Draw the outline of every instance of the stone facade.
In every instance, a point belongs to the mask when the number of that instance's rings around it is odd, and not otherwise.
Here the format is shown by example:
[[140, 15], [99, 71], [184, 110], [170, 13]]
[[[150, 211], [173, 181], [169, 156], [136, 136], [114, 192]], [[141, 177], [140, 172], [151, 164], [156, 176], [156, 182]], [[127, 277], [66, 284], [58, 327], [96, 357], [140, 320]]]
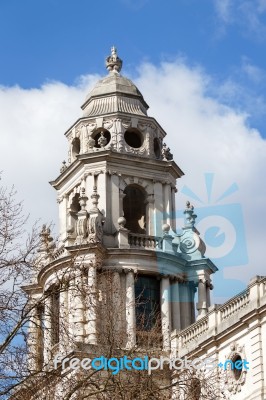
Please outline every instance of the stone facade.
[[[234, 357], [238, 354], [249, 359], [253, 369], [247, 372], [242, 371], [240, 378], [228, 373], [227, 379], [232, 397], [236, 400], [263, 399], [264, 375], [262, 361], [266, 351], [262, 341], [265, 328], [265, 279], [259, 278], [251, 283], [246, 292], [230, 300], [222, 306], [210, 305], [211, 276], [217, 269], [205, 255], [205, 246], [195, 226], [196, 217], [193, 206], [188, 202], [184, 211], [184, 225], [180, 234], [176, 233], [175, 206], [176, 180], [184, 174], [173, 160], [170, 150], [164, 142], [165, 132], [155, 119], [147, 115], [148, 106], [140, 92], [132, 82], [120, 74], [122, 62], [117, 55], [116, 49], [112, 48], [111, 56], [105, 62], [110, 75], [97, 83], [82, 106], [83, 115], [65, 134], [69, 144], [68, 161], [63, 163], [58, 177], [51, 183], [57, 192], [59, 211], [59, 243], [55, 245], [49, 230], [44, 225], [41, 235], [42, 242], [39, 253], [39, 268], [29, 285], [25, 289], [33, 303], [44, 298], [39, 308], [33, 307], [28, 339], [29, 353], [29, 365], [33, 372], [43, 368], [49, 371], [54, 368], [53, 361], [57, 354], [66, 356], [76, 351], [97, 354], [97, 347], [101, 346], [101, 333], [107, 328], [103, 309], [110, 307], [116, 319], [115, 329], [119, 338], [118, 348], [127, 350], [140, 347], [137, 318], [136, 285], [140, 277], [159, 280], [158, 296], [161, 343], [161, 350], [170, 356], [181, 356], [188, 355], [203, 358], [207, 355], [215, 355], [217, 359]], [[111, 288], [106, 291], [107, 279]], [[55, 390], [62, 390], [55, 385]]]

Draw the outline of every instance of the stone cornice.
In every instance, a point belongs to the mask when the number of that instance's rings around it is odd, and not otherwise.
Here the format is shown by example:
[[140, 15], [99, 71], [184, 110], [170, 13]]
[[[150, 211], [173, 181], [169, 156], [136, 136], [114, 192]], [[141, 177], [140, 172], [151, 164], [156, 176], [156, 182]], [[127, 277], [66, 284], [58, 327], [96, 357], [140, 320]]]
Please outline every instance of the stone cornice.
[[[110, 150], [101, 150], [98, 152], [89, 153], [78, 155], [76, 160], [72, 164], [68, 166], [66, 170], [61, 174], [53, 181], [50, 181], [50, 183], [54, 188], [58, 190], [70, 176], [80, 170], [84, 165], [88, 164], [104, 162], [106, 163], [106, 169], [109, 170], [111, 163], [116, 163], [119, 165], [130, 167], [135, 167], [137, 162], [139, 168], [145, 168], [146, 172], [150, 166], [151, 171], [154, 171], [154, 167], [156, 167], [156, 172], [169, 173], [176, 179], [184, 175], [183, 171], [180, 169], [174, 161], [164, 161], [153, 159], [148, 158], [135, 155], [113, 152]], [[126, 164], [123, 162], [126, 161]]]

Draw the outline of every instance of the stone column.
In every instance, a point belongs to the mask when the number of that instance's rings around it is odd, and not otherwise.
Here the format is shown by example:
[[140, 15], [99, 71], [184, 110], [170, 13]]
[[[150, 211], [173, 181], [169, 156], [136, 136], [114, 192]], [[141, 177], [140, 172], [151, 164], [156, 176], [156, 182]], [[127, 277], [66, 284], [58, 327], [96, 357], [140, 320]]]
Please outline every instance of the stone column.
[[149, 194], [147, 197], [146, 212], [146, 218], [147, 234], [153, 236], [155, 235], [155, 230], [154, 221], [155, 223], [154, 216], [154, 205], [155, 201], [154, 196], [153, 194]]
[[88, 323], [87, 338], [86, 342], [90, 344], [97, 344], [97, 326], [96, 322], [97, 316], [97, 274], [96, 265], [91, 261], [88, 268], [88, 286], [87, 307]]
[[119, 269], [115, 268], [113, 271], [112, 280], [112, 302], [113, 316], [114, 338], [117, 345], [121, 348], [123, 344], [121, 341], [122, 337], [121, 327], [122, 325], [122, 314], [121, 305], [122, 307], [121, 298], [121, 290], [120, 273]]
[[180, 289], [180, 305], [181, 325], [181, 329], [184, 329], [191, 324], [191, 301], [190, 297], [189, 292], [188, 282], [182, 282], [179, 287]]
[[40, 362], [42, 358], [40, 352], [42, 347], [40, 342], [41, 338], [41, 331], [40, 333], [41, 327], [40, 315], [36, 306], [30, 311], [30, 317], [28, 325], [28, 335], [27, 339], [28, 353], [28, 367], [31, 373], [37, 372], [40, 368]]
[[113, 233], [118, 230], [118, 226], [119, 227], [117, 222], [119, 217], [124, 214], [123, 213], [123, 207], [120, 211], [119, 209], [120, 204], [119, 187], [119, 177], [116, 175], [111, 175], [111, 192], [110, 190], [111, 197], [110, 201], [111, 205], [111, 211], [112, 229], [112, 233]]
[[94, 178], [94, 176], [90, 174], [91, 175], [87, 175], [86, 177], [85, 186], [87, 195], [88, 193], [87, 207], [86, 207], [88, 211], [91, 207], [92, 209], [92, 200], [90, 196], [91, 192], [92, 193], [94, 185], [95, 185]]
[[154, 197], [155, 201], [154, 208], [155, 215], [154, 216], [155, 220], [155, 224], [154, 225], [155, 230], [154, 232], [155, 236], [162, 236], [162, 231], [163, 211], [164, 211], [163, 206], [163, 192], [162, 183], [158, 181], [154, 181]]
[[213, 287], [212, 283], [208, 280], [206, 283], [206, 288], [207, 292], [206, 296], [207, 304], [207, 310], [211, 305], [211, 296], [210, 292], [213, 288]]
[[197, 319], [198, 319], [206, 315], [207, 313], [207, 295], [206, 280], [204, 279], [199, 279], [198, 288], [198, 302], [197, 307], [198, 311], [198, 315]]
[[69, 326], [68, 315], [68, 284], [65, 282], [62, 286], [60, 290], [59, 305], [60, 306], [59, 313], [60, 317], [59, 332], [59, 350], [60, 354], [66, 354], [69, 348], [68, 345]]
[[170, 350], [170, 338], [171, 324], [170, 303], [170, 285], [169, 276], [165, 275], [163, 275], [161, 279], [161, 315], [162, 327], [163, 345], [163, 349], [166, 350]]
[[178, 280], [175, 280], [172, 284], [171, 288], [172, 298], [172, 328], [178, 330], [178, 331], [181, 330], [181, 316], [180, 297], [180, 291], [179, 284]]
[[125, 269], [126, 277], [126, 315], [127, 337], [127, 343], [126, 347], [128, 348], [132, 348], [136, 343], [136, 328], [135, 305], [135, 286], [134, 271], [131, 269]]
[[108, 203], [110, 207], [110, 205], [108, 199], [109, 191], [107, 191], [107, 185], [109, 189], [109, 182], [110, 178], [108, 174], [104, 173], [100, 173], [98, 176], [97, 181], [97, 193], [99, 194], [98, 205], [97, 205], [101, 213], [103, 209], [103, 213], [105, 220], [105, 230], [109, 232], [111, 228], [111, 223], [110, 216], [111, 218], [111, 213], [107, 211]]
[[75, 277], [74, 305], [73, 303], [74, 311], [74, 336], [76, 341], [79, 342], [84, 342], [84, 325], [85, 321], [84, 311], [85, 307], [84, 302], [83, 281], [82, 276], [82, 270], [79, 268], [76, 272]]
[[68, 323], [69, 335], [68, 340], [70, 348], [74, 347], [74, 343], [75, 337], [74, 338], [75, 330], [74, 323], [75, 311], [73, 306], [75, 301], [75, 280], [73, 274], [70, 274], [69, 278], [68, 287]]
[[66, 240], [67, 232], [67, 200], [65, 194], [59, 201], [58, 199], [59, 207], [59, 231], [60, 239], [62, 242], [65, 238]]
[[170, 227], [171, 225], [171, 188], [170, 184], [166, 182], [163, 187], [164, 201], [164, 214], [165, 212], [164, 219], [164, 223], [169, 224]]
[[51, 351], [53, 343], [52, 342], [52, 301], [51, 296], [47, 294], [47, 296], [44, 301], [44, 316], [43, 314], [44, 322], [44, 330], [43, 334], [44, 338], [44, 344], [43, 355], [44, 367], [45, 369], [49, 368], [49, 363], [51, 359]]
[[175, 194], [177, 191], [176, 187], [175, 186], [171, 186], [171, 199], [172, 197], [171, 206], [171, 227], [175, 232], [176, 228], [176, 213], [175, 198]]

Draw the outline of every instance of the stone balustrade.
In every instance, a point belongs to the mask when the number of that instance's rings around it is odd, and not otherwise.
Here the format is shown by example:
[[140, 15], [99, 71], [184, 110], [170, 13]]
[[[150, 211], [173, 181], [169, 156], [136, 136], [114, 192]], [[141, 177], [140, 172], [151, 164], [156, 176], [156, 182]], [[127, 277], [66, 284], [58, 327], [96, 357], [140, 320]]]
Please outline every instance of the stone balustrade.
[[233, 298], [218, 309], [220, 312], [220, 320], [222, 321], [230, 317], [236, 313], [243, 308], [247, 306], [250, 300], [249, 295], [249, 291], [245, 290], [238, 295], [234, 297]]
[[63, 246], [65, 245], [61, 246], [57, 249], [56, 250], [53, 254], [52, 256], [52, 260], [57, 260], [55, 259], [61, 258], [65, 251], [65, 246]]
[[179, 346], [182, 347], [186, 346], [187, 344], [196, 339], [204, 333], [208, 331], [209, 327], [209, 320], [208, 315], [207, 315], [189, 327], [179, 333], [181, 334], [178, 335], [179, 339]]
[[130, 248], [141, 248], [151, 250], [161, 249], [162, 245], [162, 237], [150, 236], [142, 234], [129, 233], [129, 236], [128, 234]]
[[201, 318], [196, 322], [180, 332], [176, 331], [172, 332], [172, 348], [176, 348], [176, 350], [182, 352], [185, 347], [189, 347], [191, 342], [195, 347], [195, 342], [207, 339], [207, 338], [220, 332], [228, 325], [228, 326], [232, 325], [232, 319], [236, 318], [239, 320], [244, 313], [252, 312], [255, 308], [266, 305], [266, 277], [258, 276], [252, 279], [246, 290], [238, 294], [222, 305], [214, 305], [209, 307], [207, 315]]

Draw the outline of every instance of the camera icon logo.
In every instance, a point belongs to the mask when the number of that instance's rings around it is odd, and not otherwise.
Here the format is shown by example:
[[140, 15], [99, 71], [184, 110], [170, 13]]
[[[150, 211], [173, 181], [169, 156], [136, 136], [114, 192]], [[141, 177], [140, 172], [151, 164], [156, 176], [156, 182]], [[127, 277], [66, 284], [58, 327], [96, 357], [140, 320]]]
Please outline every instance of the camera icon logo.
[[[245, 228], [243, 214], [241, 204], [235, 203], [217, 204], [235, 192], [238, 188], [235, 183], [230, 186], [216, 201], [214, 206], [211, 200], [214, 175], [213, 173], [205, 173], [205, 182], [208, 198], [208, 204], [205, 206], [196, 207], [197, 220], [196, 221], [196, 226], [207, 247], [206, 256], [214, 261], [219, 268], [223, 267], [240, 266], [248, 263], [248, 256], [245, 232]], [[192, 190], [185, 186], [180, 192], [201, 203], [203, 202]], [[182, 211], [178, 211], [177, 216], [181, 217]]]

